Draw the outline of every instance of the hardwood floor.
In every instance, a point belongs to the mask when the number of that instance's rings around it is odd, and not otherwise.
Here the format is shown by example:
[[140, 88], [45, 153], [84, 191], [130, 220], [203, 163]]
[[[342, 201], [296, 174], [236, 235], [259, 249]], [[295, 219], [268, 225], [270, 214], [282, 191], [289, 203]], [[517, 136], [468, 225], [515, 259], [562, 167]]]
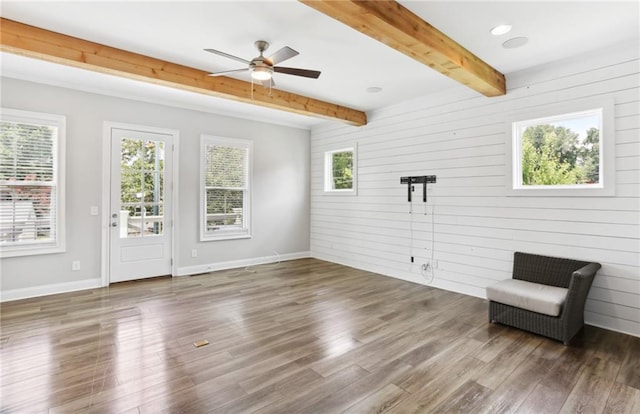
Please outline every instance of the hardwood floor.
[[[640, 413], [640, 338], [587, 326], [567, 348], [555, 341], [507, 327], [487, 323], [487, 301], [311, 259], [307, 259], [189, 277], [155, 279], [116, 284], [106, 288], [5, 303], [1, 305], [1, 413], [450, 413]], [[195, 348], [194, 341], [208, 339], [209, 345]]]

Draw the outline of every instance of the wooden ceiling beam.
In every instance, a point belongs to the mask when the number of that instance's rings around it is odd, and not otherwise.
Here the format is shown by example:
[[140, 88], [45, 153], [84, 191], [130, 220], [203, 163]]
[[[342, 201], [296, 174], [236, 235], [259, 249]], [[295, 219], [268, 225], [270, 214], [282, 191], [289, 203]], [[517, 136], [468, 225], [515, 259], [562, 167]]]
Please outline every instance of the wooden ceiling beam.
[[391, 47], [470, 88], [488, 97], [504, 95], [506, 91], [506, 84], [504, 76], [472, 53], [400, 4], [392, 0], [363, 1], [359, 0], [298, 0], [301, 2]]
[[208, 72], [149, 57], [58, 33], [6, 19], [0, 17], [0, 50], [33, 58], [108, 74], [232, 100], [304, 115], [339, 121], [358, 126], [365, 125], [367, 121], [365, 112], [284, 91], [265, 88], [257, 84], [252, 93], [252, 83], [222, 76], [218, 77], [208, 76]]

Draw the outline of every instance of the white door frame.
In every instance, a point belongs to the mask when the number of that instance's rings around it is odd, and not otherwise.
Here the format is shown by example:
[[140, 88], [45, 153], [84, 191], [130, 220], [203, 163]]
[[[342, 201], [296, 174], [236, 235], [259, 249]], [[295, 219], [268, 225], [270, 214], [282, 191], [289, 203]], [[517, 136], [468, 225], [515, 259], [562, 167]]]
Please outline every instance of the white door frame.
[[110, 263], [109, 264], [110, 252], [110, 238], [113, 233], [110, 228], [111, 166], [111, 132], [112, 128], [123, 129], [138, 130], [167, 135], [172, 136], [173, 143], [172, 194], [171, 198], [172, 206], [172, 213], [170, 219], [170, 225], [172, 226], [171, 239], [171, 255], [172, 259], [171, 270], [171, 276], [177, 276], [177, 260], [175, 260], [176, 246], [176, 232], [175, 219], [178, 215], [178, 186], [179, 134], [178, 130], [154, 127], [134, 124], [104, 121], [103, 126], [103, 136], [102, 149], [103, 153], [102, 162], [102, 179], [101, 240], [102, 244], [101, 253], [101, 285], [104, 287], [109, 285]]

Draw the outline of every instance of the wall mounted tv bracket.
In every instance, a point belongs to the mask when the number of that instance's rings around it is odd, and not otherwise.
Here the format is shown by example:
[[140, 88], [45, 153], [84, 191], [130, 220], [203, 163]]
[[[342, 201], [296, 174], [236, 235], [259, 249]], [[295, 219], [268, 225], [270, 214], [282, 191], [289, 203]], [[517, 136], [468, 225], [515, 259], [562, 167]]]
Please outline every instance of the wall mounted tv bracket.
[[407, 184], [408, 192], [408, 202], [412, 202], [412, 192], [413, 184], [423, 184], [423, 202], [427, 203], [427, 183], [436, 183], [436, 175], [426, 175], [424, 176], [411, 176], [401, 177], [400, 182], [402, 184]]

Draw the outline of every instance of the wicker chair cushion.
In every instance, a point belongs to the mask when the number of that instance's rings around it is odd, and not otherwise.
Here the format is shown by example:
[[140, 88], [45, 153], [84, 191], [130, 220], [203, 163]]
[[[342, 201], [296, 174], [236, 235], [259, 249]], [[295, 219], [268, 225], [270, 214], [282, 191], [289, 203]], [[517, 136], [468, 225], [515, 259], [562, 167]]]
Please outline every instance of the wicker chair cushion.
[[493, 301], [543, 314], [556, 317], [560, 314], [567, 295], [568, 289], [559, 287], [529, 282], [516, 279], [508, 279], [496, 283], [490, 286], [486, 289], [488, 299]]

